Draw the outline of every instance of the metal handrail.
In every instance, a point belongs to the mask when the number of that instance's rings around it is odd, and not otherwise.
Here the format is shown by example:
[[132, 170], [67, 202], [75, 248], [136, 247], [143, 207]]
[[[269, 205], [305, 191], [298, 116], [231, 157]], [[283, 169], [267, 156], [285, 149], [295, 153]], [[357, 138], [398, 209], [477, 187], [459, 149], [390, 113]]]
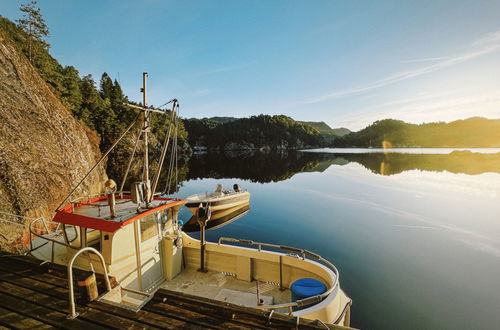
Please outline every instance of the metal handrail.
[[106, 285], [107, 293], [111, 291], [111, 288], [105, 263], [103, 256], [95, 249], [91, 247], [86, 247], [77, 251], [70, 261], [67, 268], [68, 276], [69, 295], [70, 313], [67, 317], [69, 319], [73, 319], [77, 317], [79, 313], [76, 313], [75, 303], [74, 301], [73, 278], [72, 267], [75, 260], [80, 254], [87, 251], [95, 253], [99, 258], [101, 262], [103, 268], [105, 280]]
[[270, 247], [299, 253], [302, 255], [302, 259], [305, 260], [307, 256], [312, 257], [325, 264], [335, 273], [335, 280], [329, 289], [322, 294], [306, 298], [293, 302], [280, 304], [268, 305], [255, 306], [255, 308], [260, 309], [273, 310], [287, 307], [291, 315], [292, 311], [292, 307], [308, 305], [319, 302], [331, 294], [339, 285], [339, 273], [337, 268], [329, 261], [321, 256], [310, 251], [293, 247], [274, 244], [271, 243], [255, 242], [251, 240], [237, 239], [225, 237], [220, 237], [218, 241], [219, 246], [223, 241], [251, 245], [258, 245], [258, 251], [261, 252], [263, 247]]
[[[53, 233], [57, 231], [61, 223], [57, 223], [57, 224], [56, 230], [55, 230], [51, 232], [48, 228], [46, 222], [44, 218], [40, 217], [30, 222], [29, 226], [30, 238], [30, 246], [32, 249], [32, 239], [31, 235], [44, 239], [48, 241], [66, 246], [71, 248], [78, 249], [72, 246], [59, 241], [54, 240], [45, 236], [41, 235], [37, 233], [33, 230], [33, 225], [38, 222], [41, 221], [45, 230], [48, 234]], [[56, 222], [49, 221], [51, 222], [55, 224], [56, 224]]]
[[[91, 199], [97, 197], [103, 197], [107, 196], [107, 194], [103, 192], [101, 193], [90, 194], [82, 196], [81, 196], [71, 200], [70, 203], [77, 203], [82, 200], [86, 200]], [[130, 191], [118, 191], [114, 192], [115, 195], [128, 194], [130, 194]]]

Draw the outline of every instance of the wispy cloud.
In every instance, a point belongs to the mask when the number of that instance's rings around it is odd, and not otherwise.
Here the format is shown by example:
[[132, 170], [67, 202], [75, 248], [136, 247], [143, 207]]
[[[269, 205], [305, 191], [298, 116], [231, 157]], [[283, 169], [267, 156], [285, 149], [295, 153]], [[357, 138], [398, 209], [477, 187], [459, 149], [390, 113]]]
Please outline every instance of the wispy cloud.
[[369, 107], [353, 111], [343, 116], [336, 116], [334, 121], [336, 125], [346, 126], [353, 129], [359, 129], [364, 127], [376, 120], [387, 118], [400, 119], [408, 122], [421, 123], [425, 118], [425, 121], [448, 121], [480, 115], [477, 110], [481, 109], [480, 116], [494, 118], [500, 118], [500, 90], [486, 92], [463, 96], [461, 92], [453, 93], [428, 94], [417, 97], [398, 100], [391, 102], [387, 102]]
[[324, 101], [352, 95], [359, 94], [402, 81], [408, 79], [420, 76], [462, 63], [493, 53], [500, 51], [500, 30], [495, 32], [487, 34], [473, 43], [473, 47], [468, 51], [458, 55], [442, 57], [442, 59], [433, 58], [423, 59], [420, 62], [439, 61], [436, 63], [419, 68], [400, 72], [379, 80], [357, 87], [335, 91], [316, 97], [303, 101], [302, 104], [308, 104], [319, 103]]
[[492, 32], [487, 34], [481, 38], [475, 41], [472, 45], [478, 46], [483, 45], [489, 44], [496, 43], [500, 42], [500, 30], [498, 31]]
[[446, 57], [435, 57], [418, 59], [406, 60], [400, 62], [403, 63], [418, 63], [429, 62], [433, 62], [437, 61], [446, 60], [450, 58], [451, 57], [444, 56]]

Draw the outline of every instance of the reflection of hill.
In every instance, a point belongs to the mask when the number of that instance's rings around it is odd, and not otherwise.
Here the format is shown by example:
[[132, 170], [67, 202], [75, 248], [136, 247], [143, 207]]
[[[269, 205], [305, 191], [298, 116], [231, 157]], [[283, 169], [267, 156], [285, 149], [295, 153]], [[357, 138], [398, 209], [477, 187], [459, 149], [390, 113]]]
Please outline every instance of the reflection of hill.
[[232, 152], [230, 153], [209, 153], [201, 155], [195, 155], [190, 159], [188, 164], [189, 170], [187, 177], [188, 179], [209, 178], [239, 178], [261, 183], [270, 182], [276, 182], [288, 179], [297, 173], [302, 172], [313, 172], [318, 171], [322, 172], [335, 162], [337, 158], [333, 154], [321, 153], [308, 153], [300, 152], [278, 153], [260, 153], [262, 152], [248, 153], [241, 152], [239, 153]]
[[336, 155], [342, 157], [351, 162], [357, 162], [373, 172], [378, 174], [387, 175], [397, 174], [406, 171], [413, 170], [434, 171], [438, 172], [447, 171], [452, 173], [479, 174], [487, 172], [491, 172], [500, 173], [500, 153], [492, 154], [485, 154], [473, 153], [469, 151], [455, 151], [450, 154], [402, 154], [394, 153], [348, 154]]
[[237, 178], [261, 183], [282, 181], [288, 179], [301, 172], [323, 172], [332, 165], [342, 166], [352, 162], [358, 163], [376, 174], [391, 175], [411, 170], [434, 171], [447, 171], [453, 173], [476, 174], [488, 172], [500, 173], [500, 153], [492, 154], [482, 154], [465, 151], [455, 151], [450, 154], [406, 154], [390, 153], [342, 154], [307, 152], [272, 153], [250, 152], [210, 153], [199, 155], [194, 155], [181, 169], [180, 177], [181, 181], [192, 179], [211, 178]]

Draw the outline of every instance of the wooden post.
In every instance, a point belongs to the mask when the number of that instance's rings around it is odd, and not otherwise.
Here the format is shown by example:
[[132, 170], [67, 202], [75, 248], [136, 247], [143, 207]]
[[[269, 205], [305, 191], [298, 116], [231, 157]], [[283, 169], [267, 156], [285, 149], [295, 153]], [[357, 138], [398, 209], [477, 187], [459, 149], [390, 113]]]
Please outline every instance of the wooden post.
[[84, 297], [85, 297], [88, 302], [95, 300], [98, 296], [98, 292], [95, 273], [92, 273], [92, 274], [88, 276], [83, 280], [77, 282], [79, 287], [85, 288], [82, 292]]
[[109, 193], [107, 197], [108, 197], [108, 202], [110, 209], [110, 216], [111, 218], [115, 218], [116, 214], [115, 209], [116, 204], [115, 200], [115, 196], [114, 193]]

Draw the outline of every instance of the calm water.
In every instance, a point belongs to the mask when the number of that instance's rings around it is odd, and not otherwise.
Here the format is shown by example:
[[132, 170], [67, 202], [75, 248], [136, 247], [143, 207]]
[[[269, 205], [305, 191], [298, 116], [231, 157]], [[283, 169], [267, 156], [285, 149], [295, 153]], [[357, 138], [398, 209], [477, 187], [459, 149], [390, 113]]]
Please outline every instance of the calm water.
[[[206, 232], [208, 240], [215, 241], [221, 236], [250, 239], [300, 247], [316, 252], [334, 262], [339, 269], [342, 287], [353, 300], [352, 326], [367, 329], [499, 329], [500, 322], [500, 154], [475, 154], [468, 152], [456, 152], [449, 154], [431, 154], [417, 150], [415, 154], [390, 154], [353, 152], [341, 154], [330, 152], [301, 152], [289, 154], [224, 155], [210, 154], [194, 156], [189, 162], [186, 179], [177, 195], [184, 197], [191, 194], [213, 190], [218, 182], [230, 188], [235, 182], [252, 193], [250, 211], [247, 215], [224, 227]], [[185, 221], [191, 216], [185, 209], [180, 215]]]

